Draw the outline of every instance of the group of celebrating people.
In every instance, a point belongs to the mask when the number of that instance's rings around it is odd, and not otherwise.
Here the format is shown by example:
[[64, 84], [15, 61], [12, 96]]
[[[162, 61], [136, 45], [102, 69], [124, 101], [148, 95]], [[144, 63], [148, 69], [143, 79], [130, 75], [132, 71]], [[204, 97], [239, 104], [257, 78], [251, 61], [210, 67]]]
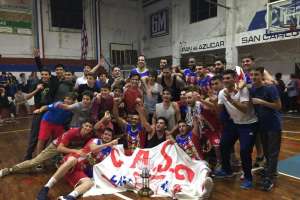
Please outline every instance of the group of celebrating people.
[[[119, 67], [114, 65], [110, 78], [107, 72], [101, 69], [103, 62], [99, 62], [95, 67], [84, 66], [83, 76], [74, 81], [72, 72], [60, 64], [55, 66], [55, 76], [48, 69], [42, 66], [38, 54], [35, 58], [41, 77], [30, 96], [34, 96], [36, 109], [33, 116], [29, 142], [24, 162], [0, 170], [0, 177], [12, 174], [26, 172], [32, 169], [39, 170], [43, 167], [44, 162], [60, 155], [65, 155], [60, 159], [58, 169], [37, 195], [37, 200], [45, 200], [49, 191], [58, 180], [64, 177], [74, 190], [67, 195], [58, 198], [69, 200], [75, 199], [92, 187], [92, 166], [108, 156], [113, 146], [119, 144], [123, 144], [126, 154], [131, 155], [135, 148], [151, 148], [167, 140], [171, 140], [182, 148], [194, 160], [207, 160], [213, 169], [211, 175], [216, 178], [228, 178], [235, 175], [231, 165], [238, 163], [234, 153], [239, 150], [242, 169], [241, 188], [248, 189], [253, 188], [252, 171], [252, 151], [255, 143], [257, 151], [257, 157], [254, 166], [260, 165], [264, 168], [259, 172], [262, 176], [260, 184], [262, 190], [268, 191], [272, 189], [277, 173], [277, 165], [281, 140], [281, 119], [280, 115], [281, 103], [276, 85], [277, 83], [263, 67], [256, 67], [252, 55], [247, 55], [242, 58], [242, 70], [226, 69], [226, 63], [224, 59], [216, 59], [213, 67], [198, 64], [195, 58], [189, 58], [187, 68], [182, 70], [177, 66], [171, 66], [167, 59], [161, 58], [159, 69], [148, 70], [143, 54], [138, 57], [137, 67], [133, 69], [127, 79], [123, 78]], [[213, 180], [207, 175], [204, 184], [211, 185]], [[235, 150], [235, 144], [238, 139], [240, 147]], [[37, 156], [33, 158], [32, 155], [36, 148]]]

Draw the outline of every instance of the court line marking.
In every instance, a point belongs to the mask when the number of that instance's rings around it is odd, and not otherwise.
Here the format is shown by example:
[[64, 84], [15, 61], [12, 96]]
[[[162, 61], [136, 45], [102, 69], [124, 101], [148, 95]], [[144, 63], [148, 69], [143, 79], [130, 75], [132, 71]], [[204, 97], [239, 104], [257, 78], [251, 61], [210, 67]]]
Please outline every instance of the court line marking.
[[118, 193], [114, 193], [112, 194], [122, 199], [127, 200], [133, 200], [133, 199], [126, 196], [122, 194]]
[[300, 116], [284, 116], [284, 115], [281, 117], [286, 118], [299, 119], [300, 119]]
[[288, 131], [284, 130], [281, 132], [286, 133], [291, 133], [300, 134], [300, 131]]
[[282, 172], [279, 172], [279, 174], [287, 176], [295, 179], [300, 180], [300, 178], [295, 176], [290, 175]]
[[31, 116], [17, 117], [13, 117], [15, 118], [10, 117], [2, 118], [4, 120], [8, 120], [15, 119], [13, 120], [24, 119], [29, 119], [33, 117], [33, 115], [29, 115]]
[[300, 139], [298, 138], [289, 137], [285, 136], [282, 136], [282, 138], [296, 141], [300, 141]]
[[4, 131], [0, 132], [0, 134], [4, 134], [11, 133], [20, 132], [29, 131], [32, 129], [19, 129], [21, 130], [16, 130]]

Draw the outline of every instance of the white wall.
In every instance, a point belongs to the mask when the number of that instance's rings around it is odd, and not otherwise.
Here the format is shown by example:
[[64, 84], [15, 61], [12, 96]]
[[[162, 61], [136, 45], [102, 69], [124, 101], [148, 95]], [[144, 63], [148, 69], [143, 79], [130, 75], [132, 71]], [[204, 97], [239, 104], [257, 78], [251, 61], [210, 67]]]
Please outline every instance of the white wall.
[[237, 7], [235, 10], [237, 13], [237, 22], [236, 29], [237, 33], [243, 32], [247, 31], [250, 24], [257, 11], [260, 11], [265, 9], [268, 7], [266, 7], [268, 0], [257, 0], [253, 1], [241, 0], [235, 0], [236, 2]]
[[[45, 58], [75, 59], [80, 59], [81, 53], [81, 30], [70, 32], [59, 31], [56, 27], [55, 31], [51, 29], [51, 24], [49, 20], [50, 14], [49, 0], [41, 0], [42, 8], [44, 43]], [[28, 58], [32, 57], [32, 50], [34, 46], [33, 35], [20, 35], [8, 34], [0, 33], [0, 53], [4, 57], [11, 57]], [[86, 0], [86, 4], [90, 5], [85, 9], [87, 10], [86, 21], [87, 30], [89, 43], [88, 54], [88, 59], [95, 59], [95, 52], [94, 31], [92, 23], [92, 12], [90, 12], [91, 8], [91, 0]]]
[[241, 56], [250, 53], [255, 57], [255, 61], [258, 66], [262, 66], [269, 70], [273, 74], [280, 72], [283, 74], [288, 76], [290, 73], [294, 73], [295, 63], [300, 63], [300, 39], [295, 39], [293, 40], [289, 40], [277, 42], [273, 42], [256, 45], [247, 46], [239, 48], [239, 55]]
[[[202, 39], [215, 37], [224, 36], [225, 34], [225, 17], [224, 19], [225, 13], [225, 9], [221, 7], [218, 7], [217, 13], [217, 17], [215, 17], [204, 20], [194, 23], [190, 24], [190, 0], [176, 0], [176, 6], [181, 8], [179, 10], [179, 13], [176, 15], [180, 25], [180, 39], [184, 39], [183, 40], [192, 38], [196, 40], [198, 39]], [[222, 3], [226, 2], [224, 1], [226, 0], [220, 0], [217, 2]]]
[[[172, 15], [172, 1], [170, 0], [163, 0], [143, 8], [144, 18], [143, 16], [144, 29], [144, 33], [143, 37], [144, 47], [143, 51], [147, 58], [153, 58], [167, 56], [172, 55], [172, 20], [173, 22]], [[169, 34], [164, 36], [161, 36], [152, 38], [151, 35], [151, 29], [150, 31], [151, 25], [150, 16], [154, 13], [160, 10], [165, 9], [163, 8], [168, 8], [169, 10]]]
[[32, 57], [33, 41], [33, 39], [31, 35], [20, 35], [10, 34], [0, 33], [0, 53], [2, 56], [3, 57], [20, 57], [27, 58]]
[[[80, 59], [81, 55], [81, 30], [72, 30], [71, 32], [67, 32], [63, 30], [59, 30], [58, 28], [52, 28], [50, 21], [51, 20], [50, 15], [50, 7], [49, 0], [43, 0], [42, 3], [42, 9], [44, 40], [44, 45], [45, 57], [48, 58], [74, 59]], [[85, 16], [86, 26], [88, 37], [88, 52], [87, 59], [95, 59], [95, 46], [96, 42], [94, 40], [94, 34], [95, 32], [93, 28], [94, 27], [92, 17], [92, 7], [91, 0], [88, 0], [84, 2], [87, 6], [85, 9]]]
[[[144, 8], [145, 45], [145, 49], [144, 47], [145, 54], [148, 58], [152, 58], [165, 56], [172, 55], [178, 60], [180, 56], [179, 50], [180, 42], [183, 41], [197, 41], [205, 39], [217, 37], [224, 36], [226, 30], [224, 21], [225, 9], [218, 6], [217, 17], [211, 18], [198, 22], [190, 24], [190, 0], [163, 0]], [[164, 8], [169, 7], [169, 35], [155, 38], [150, 38], [150, 15], [155, 12]], [[226, 0], [219, 0], [219, 3], [224, 3]]]
[[109, 44], [112, 43], [133, 44], [135, 50], [139, 50], [140, 44], [140, 34], [143, 30], [142, 31], [141, 16], [141, 4], [136, 1], [122, 0], [103, 0], [100, 5], [101, 29], [101, 47], [106, 57], [109, 57], [110, 54], [109, 49]]

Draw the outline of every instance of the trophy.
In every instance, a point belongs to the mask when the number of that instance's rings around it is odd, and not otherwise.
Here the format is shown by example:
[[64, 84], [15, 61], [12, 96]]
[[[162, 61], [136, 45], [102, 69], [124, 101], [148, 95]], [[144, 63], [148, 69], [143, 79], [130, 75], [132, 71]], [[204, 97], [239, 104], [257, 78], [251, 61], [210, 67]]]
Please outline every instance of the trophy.
[[[142, 173], [140, 175], [142, 179], [142, 188], [138, 191], [138, 195], [144, 197], [149, 197], [155, 193], [150, 189], [149, 185], [150, 181], [149, 180], [151, 175], [150, 174], [150, 169], [149, 165], [147, 166], [144, 162], [142, 165]], [[146, 163], [148, 163], [147, 161]]]

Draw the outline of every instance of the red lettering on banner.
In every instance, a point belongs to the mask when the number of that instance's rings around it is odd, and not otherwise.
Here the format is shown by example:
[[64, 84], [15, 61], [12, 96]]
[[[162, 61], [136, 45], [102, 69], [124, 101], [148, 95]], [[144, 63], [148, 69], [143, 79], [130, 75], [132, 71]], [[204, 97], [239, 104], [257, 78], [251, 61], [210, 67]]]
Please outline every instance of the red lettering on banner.
[[150, 180], [162, 180], [167, 176], [163, 175], [152, 175], [150, 178]]
[[[186, 179], [185, 175], [187, 175], [187, 178], [189, 182], [192, 182], [193, 179], [195, 174], [193, 171], [193, 170], [186, 166], [182, 164], [180, 164], [176, 166], [175, 169], [175, 175], [176, 179], [181, 180], [182, 180]], [[187, 173], [185, 174], [180, 174], [180, 171], [184, 171]]]
[[113, 148], [111, 152], [111, 158], [112, 162], [115, 167], [120, 168], [124, 162], [121, 160], [117, 160], [116, 157], [115, 153], [116, 151], [118, 155], [120, 155], [118, 150]]
[[139, 150], [135, 157], [131, 166], [129, 167], [131, 168], [135, 168], [138, 161], [142, 160], [143, 164], [147, 166], [149, 163], [148, 164], [149, 160], [149, 151], [141, 150]]
[[172, 145], [173, 143], [172, 141], [168, 140], [168, 141], [164, 143], [162, 147], [160, 153], [161, 151], [161, 154], [164, 158], [166, 162], [165, 166], [164, 167], [160, 164], [158, 165], [157, 170], [159, 172], [167, 171], [170, 167], [172, 163], [172, 158], [166, 153], [166, 149], [168, 145]]

